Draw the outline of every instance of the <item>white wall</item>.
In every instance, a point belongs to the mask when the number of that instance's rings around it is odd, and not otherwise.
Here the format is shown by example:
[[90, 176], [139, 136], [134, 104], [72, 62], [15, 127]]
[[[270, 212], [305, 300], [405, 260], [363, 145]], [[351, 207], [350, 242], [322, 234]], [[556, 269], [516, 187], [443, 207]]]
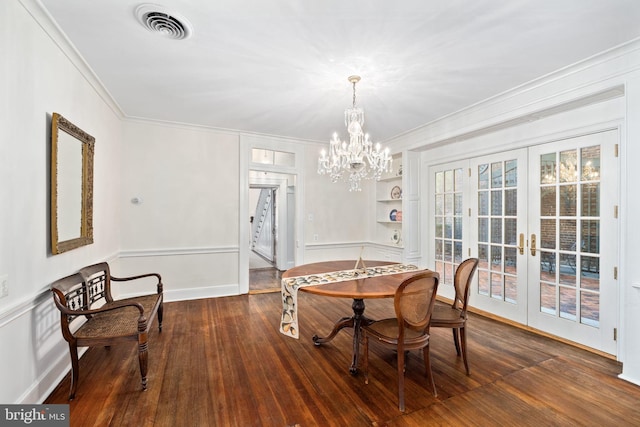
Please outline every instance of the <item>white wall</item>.
[[[116, 265], [123, 274], [133, 274], [144, 269], [160, 273], [163, 278], [167, 301], [196, 297], [205, 297], [238, 294], [238, 238], [239, 134], [201, 128], [140, 121], [125, 121], [124, 126], [121, 165], [122, 191], [116, 203], [121, 211], [122, 219], [119, 235], [121, 256]], [[141, 199], [141, 203], [135, 204], [130, 201], [134, 198]]]
[[[119, 221], [119, 212], [114, 202], [119, 191], [118, 165], [120, 160], [121, 124], [118, 112], [69, 59], [73, 52], [63, 52], [55, 43], [55, 29], [48, 29], [53, 36], [48, 35], [18, 0], [0, 1], [0, 90], [2, 101], [0, 105], [0, 204], [0, 276], [8, 275], [9, 296], [0, 300], [0, 402], [5, 403], [40, 401], [68, 370], [69, 362], [68, 350], [59, 330], [59, 315], [54, 308], [49, 290], [50, 282], [73, 272], [81, 266], [116, 256], [118, 249], [118, 236], [114, 232]], [[95, 138], [94, 193], [94, 244], [55, 256], [50, 256], [49, 219], [49, 156], [51, 115], [58, 112]]]

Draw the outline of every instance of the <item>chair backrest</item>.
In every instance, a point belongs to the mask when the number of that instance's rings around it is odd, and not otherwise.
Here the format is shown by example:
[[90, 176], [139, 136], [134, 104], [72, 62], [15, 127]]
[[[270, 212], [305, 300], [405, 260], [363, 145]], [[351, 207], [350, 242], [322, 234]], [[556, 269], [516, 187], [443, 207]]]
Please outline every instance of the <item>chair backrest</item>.
[[463, 317], [466, 313], [470, 291], [471, 282], [473, 275], [477, 268], [478, 264], [478, 258], [468, 258], [459, 265], [456, 270], [454, 280], [454, 284], [456, 296], [453, 302], [453, 307], [462, 310], [461, 314]]
[[395, 292], [394, 305], [399, 324], [400, 338], [404, 333], [404, 329], [407, 328], [417, 331], [427, 331], [435, 302], [439, 278], [438, 272], [426, 271], [415, 275], [403, 281]]
[[79, 270], [79, 272], [83, 277], [87, 287], [87, 296], [89, 304], [90, 305], [104, 298], [108, 302], [112, 302], [113, 300], [111, 292], [111, 278], [109, 266], [105, 261], [100, 263], [85, 267]]

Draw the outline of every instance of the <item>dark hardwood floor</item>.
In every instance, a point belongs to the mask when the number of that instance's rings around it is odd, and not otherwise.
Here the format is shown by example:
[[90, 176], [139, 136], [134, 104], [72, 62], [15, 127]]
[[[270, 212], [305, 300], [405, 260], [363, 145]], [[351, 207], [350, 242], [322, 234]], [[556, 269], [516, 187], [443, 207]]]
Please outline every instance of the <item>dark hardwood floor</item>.
[[[469, 354], [471, 374], [467, 377], [461, 359], [456, 356], [450, 330], [432, 328], [431, 356], [438, 397], [433, 397], [426, 383], [422, 356], [414, 351], [409, 356], [406, 371], [406, 413], [398, 412], [395, 355], [376, 346], [371, 348], [370, 384], [365, 385], [362, 374], [350, 375], [348, 369], [351, 359], [351, 333], [343, 331], [330, 343], [315, 348], [310, 338], [315, 333], [326, 334], [338, 318], [351, 313], [351, 300], [322, 298], [301, 292], [299, 296], [301, 340], [290, 339], [278, 333], [280, 293], [270, 293], [166, 303], [163, 333], [153, 329], [149, 341], [148, 391], [141, 392], [136, 345], [129, 345], [90, 349], [80, 360], [80, 377], [76, 399], [70, 403], [71, 426], [416, 426], [437, 425], [450, 426], [640, 426], [640, 387], [616, 378], [621, 368], [616, 362], [565, 344], [473, 314], [469, 321]], [[372, 319], [393, 315], [392, 300], [369, 300], [365, 311]], [[48, 398], [45, 403], [67, 403], [69, 380], [68, 375]]]

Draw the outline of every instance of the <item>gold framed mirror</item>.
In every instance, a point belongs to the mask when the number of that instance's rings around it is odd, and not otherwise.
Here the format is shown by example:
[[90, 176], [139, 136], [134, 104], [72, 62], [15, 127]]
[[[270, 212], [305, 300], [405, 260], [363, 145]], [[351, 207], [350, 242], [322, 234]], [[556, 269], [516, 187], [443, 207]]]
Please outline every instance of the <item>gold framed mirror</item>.
[[51, 140], [51, 250], [54, 255], [93, 243], [93, 163], [95, 139], [59, 114], [54, 112], [52, 116]]

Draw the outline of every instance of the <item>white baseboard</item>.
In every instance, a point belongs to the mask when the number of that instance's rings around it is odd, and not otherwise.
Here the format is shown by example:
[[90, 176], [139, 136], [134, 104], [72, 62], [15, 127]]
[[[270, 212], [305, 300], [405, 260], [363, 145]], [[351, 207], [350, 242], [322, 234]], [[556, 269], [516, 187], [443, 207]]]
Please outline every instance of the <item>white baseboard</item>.
[[[71, 371], [71, 362], [69, 352], [67, 351], [59, 355], [57, 359], [32, 385], [18, 400], [16, 403], [23, 404], [42, 403], [53, 391], [61, 382], [66, 375]], [[78, 355], [80, 359], [87, 351], [88, 347], [78, 348]]]
[[[164, 290], [164, 302], [170, 302], [219, 297], [232, 296], [239, 295], [239, 284], [227, 284], [225, 285], [218, 285], [170, 290]], [[118, 299], [134, 297], [141, 294], [119, 294]]]

